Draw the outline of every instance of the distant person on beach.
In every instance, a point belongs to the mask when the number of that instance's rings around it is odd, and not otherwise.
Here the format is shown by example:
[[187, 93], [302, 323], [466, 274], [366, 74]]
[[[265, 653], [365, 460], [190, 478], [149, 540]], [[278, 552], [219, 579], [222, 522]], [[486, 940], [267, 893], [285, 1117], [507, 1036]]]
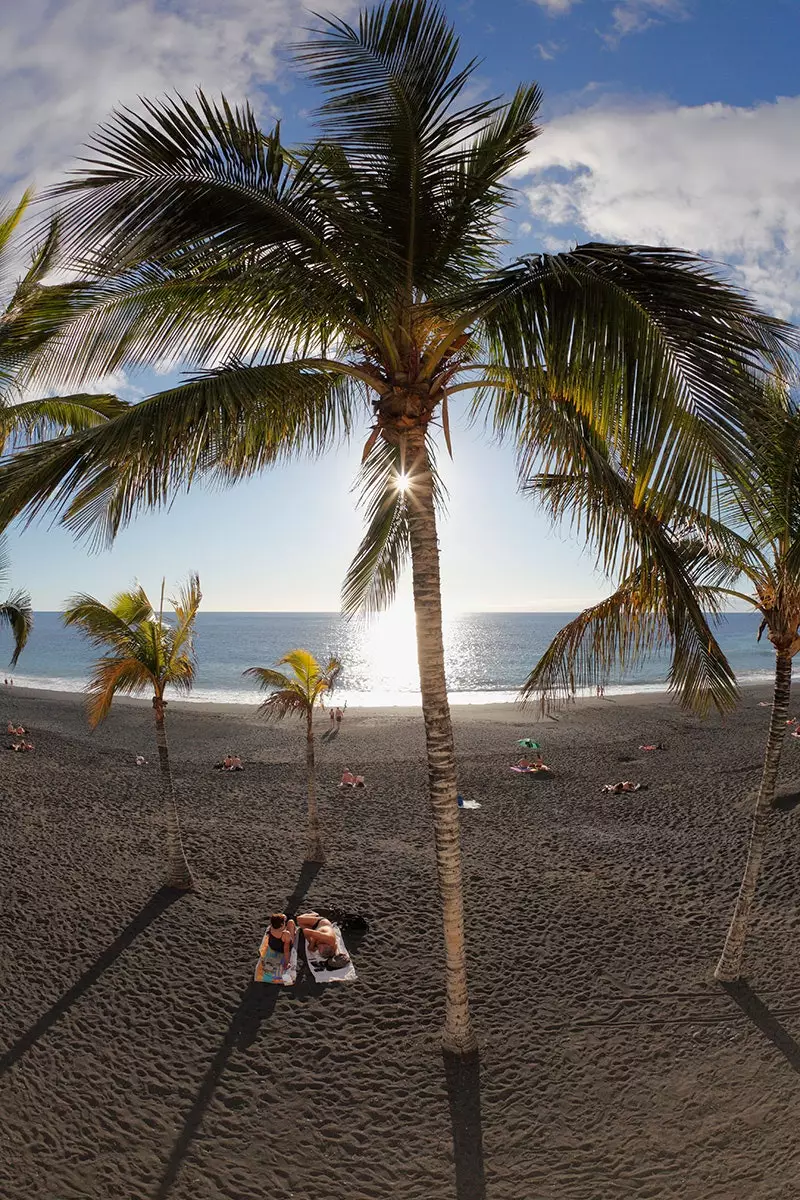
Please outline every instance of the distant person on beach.
[[330, 709], [330, 725], [332, 729], [334, 727], [335, 719], [335, 713], [334, 709]]
[[316, 912], [311, 912], [297, 916], [297, 926], [302, 930], [310, 949], [323, 958], [330, 958], [336, 953], [337, 943], [336, 933], [331, 922]]
[[335, 718], [337, 727], [341, 726], [341, 724], [343, 717], [343, 713], [341, 709], [337, 707], [335, 711]]

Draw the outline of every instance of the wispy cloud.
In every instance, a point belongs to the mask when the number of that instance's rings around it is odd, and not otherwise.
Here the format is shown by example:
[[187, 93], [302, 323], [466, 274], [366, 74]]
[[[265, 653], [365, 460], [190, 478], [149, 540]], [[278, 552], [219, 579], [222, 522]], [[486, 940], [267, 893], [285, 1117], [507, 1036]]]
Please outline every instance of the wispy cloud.
[[567, 13], [574, 7], [582, 1], [580, 0], [532, 0], [535, 4], [544, 9], [551, 15], [556, 16], [563, 15]]
[[613, 24], [611, 30], [603, 35], [607, 42], [614, 44], [621, 38], [634, 33], [640, 33], [666, 20], [677, 20], [686, 19], [689, 14], [684, 0], [621, 0], [612, 7], [612, 18]]
[[782, 316], [800, 315], [800, 152], [797, 138], [800, 104], [799, 95], [747, 108], [716, 103], [693, 107], [599, 105], [558, 119], [547, 127], [520, 171], [531, 209], [548, 236], [585, 236], [614, 241], [680, 245], [733, 265], [740, 281], [774, 311]]
[[535, 48], [543, 61], [552, 61], [564, 48], [563, 44], [553, 41], [549, 41], [546, 43], [537, 43]]

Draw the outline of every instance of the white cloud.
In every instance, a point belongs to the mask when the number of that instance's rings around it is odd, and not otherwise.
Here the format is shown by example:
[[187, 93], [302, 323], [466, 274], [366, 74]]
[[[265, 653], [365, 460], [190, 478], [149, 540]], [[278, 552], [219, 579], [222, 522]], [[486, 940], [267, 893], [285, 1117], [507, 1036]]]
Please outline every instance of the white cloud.
[[800, 147], [797, 137], [800, 112], [800, 95], [746, 108], [713, 103], [695, 107], [592, 107], [558, 119], [548, 126], [517, 174], [527, 178], [524, 186], [533, 214], [547, 226], [550, 237], [577, 228], [590, 237], [610, 241], [670, 244], [684, 247], [734, 265], [740, 281], [774, 311], [784, 316], [800, 314]]
[[606, 40], [613, 42], [626, 35], [641, 32], [666, 19], [685, 19], [688, 14], [683, 0], [623, 0], [612, 7], [613, 30], [606, 36]]
[[553, 16], [563, 15], [569, 12], [575, 5], [580, 3], [582, 0], [533, 0], [533, 2]]
[[[0, 178], [7, 193], [19, 180], [45, 182], [69, 162], [100, 120], [117, 104], [136, 104], [137, 97], [179, 90], [190, 94], [200, 84], [209, 94], [224, 90], [234, 101], [248, 95], [255, 102], [258, 84], [273, 83], [284, 73], [281, 56], [287, 42], [299, 39], [311, 20], [300, 0], [181, 0], [180, 4], [158, 0], [28, 0], [18, 3], [3, 3], [3, 71], [0, 83]], [[324, 8], [344, 8], [350, 0], [326, 1]]]
[[537, 43], [535, 47], [541, 59], [545, 61], [550, 61], [554, 59], [558, 53], [564, 49], [563, 45], [557, 42], [551, 40], [546, 43]]

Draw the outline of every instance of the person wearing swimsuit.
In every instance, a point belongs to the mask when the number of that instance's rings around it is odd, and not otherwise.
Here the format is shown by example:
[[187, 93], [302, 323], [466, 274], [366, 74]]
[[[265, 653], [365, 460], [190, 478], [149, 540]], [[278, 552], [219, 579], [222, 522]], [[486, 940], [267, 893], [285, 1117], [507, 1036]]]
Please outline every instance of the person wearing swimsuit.
[[316, 912], [311, 912], [297, 916], [297, 927], [301, 929], [311, 950], [315, 952], [321, 957], [327, 959], [336, 954], [337, 944], [336, 934], [331, 922]]
[[296, 931], [295, 921], [288, 920], [284, 913], [274, 913], [270, 919], [270, 924], [260, 947], [260, 954], [262, 964], [268, 974], [279, 974], [288, 967]]

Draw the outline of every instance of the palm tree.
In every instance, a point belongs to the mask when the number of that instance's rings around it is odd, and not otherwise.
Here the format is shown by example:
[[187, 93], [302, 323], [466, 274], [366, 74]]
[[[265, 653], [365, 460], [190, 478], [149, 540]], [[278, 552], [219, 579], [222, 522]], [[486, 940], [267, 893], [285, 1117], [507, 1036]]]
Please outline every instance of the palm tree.
[[315, 709], [333, 689], [341, 669], [341, 662], [332, 656], [324, 669], [309, 651], [295, 648], [279, 660], [278, 666], [289, 666], [291, 674], [285, 674], [278, 670], [261, 667], [250, 667], [243, 673], [257, 679], [262, 690], [269, 691], [270, 695], [262, 704], [259, 711], [265, 718], [279, 720], [292, 714], [306, 719], [306, 752], [308, 807], [308, 844], [306, 862], [325, 863], [322, 845], [316, 797], [316, 788], [313, 719]]
[[[669, 546], [677, 567], [671, 576], [662, 570], [668, 555], [647, 559], [646, 552], [612, 596], [582, 613], [559, 632], [525, 683], [523, 696], [539, 695], [544, 700], [564, 698], [567, 678], [574, 678], [579, 686], [592, 686], [618, 661], [630, 666], [658, 646], [672, 646], [671, 682], [686, 703], [703, 711], [710, 702], [727, 709], [735, 695], [729, 670], [715, 640], [704, 647], [690, 636], [696, 623], [687, 618], [686, 604], [699, 602], [716, 613], [731, 598], [745, 603], [762, 616], [759, 639], [765, 630], [775, 649], [775, 676], [772, 708], [760, 784], [756, 796], [745, 868], [729, 929], [714, 976], [725, 983], [740, 979], [746, 937], [776, 795], [776, 784], [787, 725], [793, 659], [800, 649], [800, 409], [777, 401], [771, 419], [752, 422], [749, 431], [751, 454], [748, 478], [721, 481], [718, 494], [719, 512], [729, 525], [686, 511], [676, 527], [649, 530]], [[577, 477], [540, 476], [529, 487], [545, 497], [555, 515], [586, 516], [597, 509], [598, 475]], [[605, 522], [637, 520], [626, 480], [617, 479], [617, 497], [605, 496]], [[696, 687], [697, 661], [703, 653], [711, 655], [717, 664], [717, 677], [706, 690]], [[682, 592], [679, 585], [688, 574], [694, 581], [693, 595]], [[753, 587], [750, 594], [729, 585], [743, 577]]]
[[94, 728], [107, 717], [116, 694], [137, 695], [152, 689], [166, 832], [167, 886], [184, 890], [193, 889], [194, 882], [184, 850], [174, 786], [170, 765], [165, 721], [166, 689], [170, 686], [181, 694], [190, 692], [194, 680], [195, 664], [193, 645], [194, 624], [202, 597], [198, 575], [192, 575], [176, 597], [169, 600], [175, 612], [174, 624], [164, 619], [164, 587], [162, 583], [161, 603], [157, 615], [141, 585], [115, 596], [108, 606], [88, 595], [76, 595], [69, 600], [62, 619], [67, 626], [76, 626], [88, 640], [107, 651], [96, 663], [87, 690], [87, 707], [90, 726]]
[[109, 394], [81, 394], [33, 399], [25, 399], [26, 369], [33, 357], [62, 326], [64, 322], [80, 310], [86, 290], [80, 286], [43, 287], [43, 281], [56, 264], [59, 250], [59, 228], [57, 220], [51, 221], [41, 244], [34, 252], [26, 273], [13, 286], [6, 283], [5, 270], [14, 253], [13, 238], [30, 203], [30, 192], [26, 192], [16, 206], [0, 213], [0, 297], [5, 293], [5, 304], [0, 310], [0, 454], [8, 443], [18, 444], [24, 440], [93, 427], [125, 408], [124, 402]]
[[[14, 649], [9, 666], [15, 666], [27, 642], [33, 623], [33, 614], [30, 594], [18, 588], [0, 602], [0, 625], [10, 629], [14, 642]], [[0, 544], [0, 581], [4, 581], [7, 577], [9, 565], [1, 542]]]
[[251, 108], [196, 97], [143, 102], [143, 112], [118, 111], [96, 136], [88, 158], [69, 182], [57, 186], [65, 261], [88, 275], [81, 310], [35, 358], [39, 379], [80, 379], [148, 360], [181, 360], [195, 371], [185, 382], [132, 407], [108, 425], [24, 450], [0, 468], [0, 526], [24, 510], [29, 518], [51, 507], [70, 529], [110, 539], [136, 512], [198, 482], [232, 484], [287, 456], [321, 452], [355, 431], [360, 413], [370, 417], [363, 478], [369, 525], [345, 587], [348, 606], [391, 599], [399, 569], [411, 562], [437, 871], [442, 901], [447, 994], [444, 1044], [462, 1054], [476, 1047], [468, 1006], [455, 756], [444, 668], [433, 447], [437, 423], [450, 450], [449, 404], [463, 392], [472, 397], [472, 412], [525, 451], [557, 441], [559, 423], [586, 423], [663, 506], [704, 493], [717, 461], [741, 458], [740, 410], [758, 405], [763, 374], [786, 367], [790, 333], [685, 251], [595, 244], [505, 262], [502, 220], [513, 198], [507, 180], [538, 134], [538, 85], [522, 84], [510, 99], [469, 99], [477, 62], [458, 65], [459, 40], [434, 0], [393, 0], [361, 14], [356, 26], [332, 16], [294, 54], [313, 82], [326, 91], [316, 141], [292, 150], [282, 144], [279, 127], [263, 132]]

